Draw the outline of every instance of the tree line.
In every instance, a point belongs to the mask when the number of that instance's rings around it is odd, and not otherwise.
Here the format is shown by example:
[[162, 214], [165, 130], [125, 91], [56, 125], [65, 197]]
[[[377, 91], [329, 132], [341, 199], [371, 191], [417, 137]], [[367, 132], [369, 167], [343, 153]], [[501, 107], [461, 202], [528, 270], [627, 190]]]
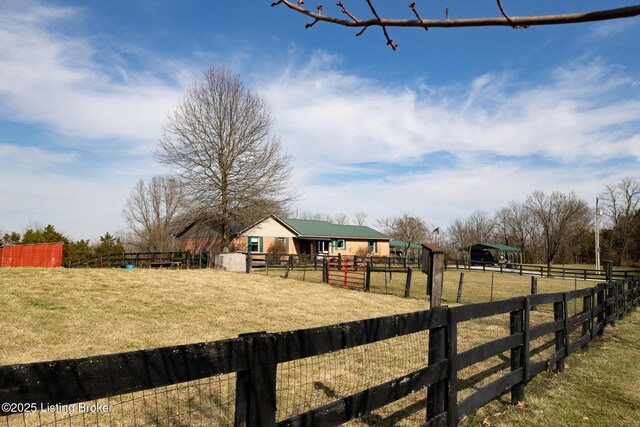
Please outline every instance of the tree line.
[[[234, 233], [271, 213], [303, 219], [327, 220], [339, 224], [366, 224], [366, 212], [356, 212], [352, 218], [343, 213], [333, 216], [292, 210], [290, 205], [297, 197], [291, 186], [291, 157], [285, 152], [273, 130], [274, 124], [269, 107], [263, 99], [245, 87], [240, 78], [224, 68], [212, 67], [205, 72], [202, 80], [193, 84], [183, 100], [169, 116], [154, 154], [157, 160], [170, 170], [170, 174], [157, 176], [148, 181], [140, 180], [131, 191], [123, 210], [127, 230], [124, 240], [133, 251], [154, 252], [176, 249], [175, 234], [193, 222], [204, 223], [220, 236], [220, 250], [229, 249]], [[475, 211], [468, 217], [452, 221], [446, 233], [438, 236], [428, 231], [434, 227], [420, 218], [406, 213], [393, 217], [378, 219], [375, 225], [395, 240], [416, 243], [437, 239], [452, 255], [474, 243], [500, 243], [520, 248], [526, 262], [551, 264], [593, 262], [595, 208], [574, 193], [533, 191], [524, 201], [513, 201], [495, 212]], [[628, 177], [606, 187], [600, 196], [602, 203], [601, 259], [611, 259], [618, 265], [636, 262], [640, 259], [640, 226], [639, 222], [640, 184], [637, 178]]]
[[56, 230], [54, 225], [43, 226], [31, 225], [22, 233], [16, 231], [6, 232], [0, 239], [0, 246], [29, 244], [50, 243], [64, 243], [62, 264], [66, 266], [69, 262], [95, 255], [105, 255], [111, 253], [121, 253], [126, 251], [121, 239], [107, 232], [99, 238], [99, 242], [93, 243], [88, 240], [82, 240], [74, 241], [63, 233]]
[[600, 205], [598, 209], [573, 193], [533, 191], [523, 202], [513, 201], [491, 214], [481, 210], [475, 211], [466, 218], [453, 220], [450, 225], [445, 241], [450, 252], [454, 253], [474, 243], [497, 243], [515, 247], [522, 251], [525, 262], [550, 264], [557, 263], [595, 263], [595, 230], [596, 212], [600, 224], [601, 260], [612, 260], [617, 265], [637, 265], [640, 261], [640, 180], [634, 177], [627, 177], [614, 184], [608, 184], [599, 196]]

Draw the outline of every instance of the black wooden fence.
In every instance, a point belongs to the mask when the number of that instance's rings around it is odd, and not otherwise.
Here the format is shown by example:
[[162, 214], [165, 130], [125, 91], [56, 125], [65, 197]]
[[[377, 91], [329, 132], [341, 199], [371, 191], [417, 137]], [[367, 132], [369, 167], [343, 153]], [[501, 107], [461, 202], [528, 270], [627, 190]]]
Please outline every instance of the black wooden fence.
[[[420, 423], [427, 426], [455, 426], [463, 418], [505, 393], [511, 393], [512, 402], [523, 401], [526, 383], [548, 369], [563, 370], [565, 358], [579, 349], [588, 349], [589, 341], [640, 303], [640, 278], [632, 278], [598, 285], [592, 288], [563, 293], [533, 295], [501, 301], [425, 311], [287, 332], [246, 334], [235, 339], [86, 358], [0, 367], [0, 420], [3, 424], [40, 425], [142, 425], [207, 424], [245, 426], [332, 426], [365, 416], [396, 401], [417, 400], [427, 412], [419, 415]], [[492, 330], [490, 336], [480, 334], [478, 330]], [[467, 327], [475, 321], [480, 328]]]
[[447, 259], [445, 265], [445, 269], [454, 270], [466, 269], [470, 270], [473, 269], [485, 271], [497, 271], [504, 273], [545, 277], [572, 278], [586, 280], [594, 280], [599, 281], [625, 279], [636, 276], [640, 274], [640, 270], [636, 269], [618, 269], [612, 268], [609, 271], [605, 268], [597, 270], [594, 268], [589, 269], [558, 266], [553, 266], [549, 267], [535, 264], [499, 263], [480, 261], [470, 261], [467, 259]]
[[129, 266], [140, 268], [207, 268], [212, 266], [214, 253], [206, 251], [198, 252], [166, 251], [168, 252], [135, 252], [95, 255], [79, 258], [72, 261], [68, 261], [65, 267], [72, 268], [122, 268]]

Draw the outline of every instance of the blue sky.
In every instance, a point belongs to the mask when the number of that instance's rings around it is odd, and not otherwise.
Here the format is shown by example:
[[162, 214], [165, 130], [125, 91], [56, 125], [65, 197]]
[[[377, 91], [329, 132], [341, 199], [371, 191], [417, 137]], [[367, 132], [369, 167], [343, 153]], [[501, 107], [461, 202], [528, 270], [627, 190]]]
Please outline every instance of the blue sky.
[[[330, 214], [368, 212], [369, 222], [405, 211], [445, 230], [450, 221], [481, 208], [491, 212], [536, 190], [574, 191], [591, 202], [607, 183], [638, 174], [640, 154], [640, 18], [597, 23], [516, 30], [508, 28], [447, 29], [389, 29], [399, 48], [395, 53], [386, 46], [381, 31], [373, 27], [357, 38], [354, 30], [321, 23], [305, 31], [306, 18], [262, 0], [108, 1], [3, 0], [0, 4], [0, 232], [21, 230], [30, 223], [53, 224], [76, 240], [123, 229], [122, 208], [135, 181], [167, 171], [154, 161], [152, 152], [168, 113], [181, 101], [186, 89], [208, 66], [226, 66], [238, 74], [270, 104], [283, 145], [294, 156], [294, 184], [300, 195], [298, 210]], [[542, 14], [628, 6], [635, 1], [507, 1], [502, 2], [512, 15]], [[452, 17], [499, 15], [494, 1], [416, 1], [424, 17], [441, 18], [447, 5]], [[410, 10], [400, 3], [377, 1], [396, 17], [410, 17]], [[362, 1], [344, 2], [358, 17], [367, 17]], [[333, 12], [333, 2], [328, 2], [324, 12]], [[307, 0], [311, 9], [318, 2]]]

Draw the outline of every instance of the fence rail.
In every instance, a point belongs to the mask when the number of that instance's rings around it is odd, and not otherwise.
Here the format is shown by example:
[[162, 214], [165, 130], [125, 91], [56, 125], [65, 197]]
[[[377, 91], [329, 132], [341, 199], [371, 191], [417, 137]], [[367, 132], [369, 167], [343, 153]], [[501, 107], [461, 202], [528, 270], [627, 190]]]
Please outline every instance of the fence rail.
[[[120, 402], [121, 415], [102, 423], [120, 425], [194, 423], [203, 419], [218, 425], [255, 426], [333, 426], [368, 414], [393, 402], [412, 397], [427, 405], [421, 422], [428, 426], [455, 426], [461, 419], [509, 391], [513, 403], [524, 400], [525, 385], [538, 374], [552, 368], [563, 370], [565, 358], [580, 348], [587, 350], [590, 341], [640, 303], [640, 278], [631, 278], [564, 293], [540, 294], [500, 301], [424, 311], [286, 332], [246, 334], [234, 339], [78, 359], [5, 366], [0, 367], [0, 401], [5, 403], [0, 410], [6, 424], [43, 425], [43, 408], [92, 401]], [[95, 419], [71, 413], [50, 425], [96, 424]], [[496, 333], [489, 338], [479, 337], [478, 330], [466, 326], [475, 322]], [[133, 410], [122, 409], [123, 402], [133, 404]], [[181, 389], [168, 389], [182, 384], [189, 384]], [[116, 397], [131, 393], [131, 398]]]
[[470, 261], [467, 259], [447, 259], [445, 265], [445, 269], [454, 270], [466, 269], [470, 270], [475, 269], [485, 271], [497, 271], [505, 273], [546, 277], [573, 278], [587, 280], [595, 280], [600, 281], [626, 279], [630, 277], [634, 277], [640, 274], [640, 270], [635, 269], [631, 270], [626, 270], [612, 269], [609, 273], [606, 269], [589, 269], [573, 268], [561, 266], [553, 266], [549, 267], [533, 264], [499, 263], [480, 261]]
[[145, 267], [152, 268], [204, 268], [211, 267], [214, 254], [210, 252], [204, 251], [195, 253], [176, 251], [170, 251], [166, 252], [147, 252], [110, 254], [94, 255], [80, 258], [66, 263], [65, 267], [72, 268], [123, 268], [130, 266], [141, 268]]

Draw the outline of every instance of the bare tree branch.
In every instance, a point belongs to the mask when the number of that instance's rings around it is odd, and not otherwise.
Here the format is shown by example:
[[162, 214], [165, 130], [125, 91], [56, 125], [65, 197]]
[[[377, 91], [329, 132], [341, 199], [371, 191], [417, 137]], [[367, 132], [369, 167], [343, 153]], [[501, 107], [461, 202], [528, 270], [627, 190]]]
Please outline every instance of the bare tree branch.
[[365, 0], [369, 6], [369, 7], [379, 23], [383, 31], [384, 35], [387, 40], [387, 45], [391, 46], [391, 48], [395, 51], [397, 48], [397, 46], [389, 36], [386, 27], [382, 22], [376, 10], [371, 2], [371, 0]]
[[[513, 22], [506, 12], [501, 2], [501, 0], [496, 0], [500, 11], [504, 18], [508, 20], [511, 24]], [[516, 28], [516, 26], [512, 24], [513, 27]]]
[[351, 13], [347, 13], [342, 3], [338, 1], [338, 6], [342, 8], [342, 12], [347, 14], [351, 19], [344, 19], [336, 16], [322, 15], [321, 6], [317, 13], [308, 10], [303, 7], [301, 2], [295, 3], [290, 0], [282, 0], [272, 3], [272, 6], [283, 4], [290, 9], [314, 19], [313, 23], [307, 24], [307, 28], [320, 21], [348, 27], [363, 28], [357, 35], [362, 34], [367, 27], [378, 26], [382, 28], [389, 45], [395, 50], [397, 46], [389, 36], [387, 31], [388, 27], [451, 28], [468, 27], [509, 26], [515, 28], [525, 28], [533, 26], [571, 24], [609, 20], [634, 17], [640, 15], [640, 4], [626, 7], [585, 12], [551, 15], [517, 16], [509, 16], [504, 9], [500, 0], [497, 1], [502, 17], [454, 19], [449, 19], [448, 8], [444, 20], [425, 20], [418, 15], [414, 7], [410, 6], [416, 16], [417, 20], [403, 19], [396, 19], [380, 18], [371, 0], [365, 0], [374, 15], [374, 18], [364, 20], [355, 18]]
[[[415, 8], [415, 2], [411, 2], [409, 5], [410, 8], [414, 14], [421, 23], [424, 23], [423, 19], [421, 17]], [[428, 27], [426, 26], [424, 26], [425, 31], [428, 31]]]

